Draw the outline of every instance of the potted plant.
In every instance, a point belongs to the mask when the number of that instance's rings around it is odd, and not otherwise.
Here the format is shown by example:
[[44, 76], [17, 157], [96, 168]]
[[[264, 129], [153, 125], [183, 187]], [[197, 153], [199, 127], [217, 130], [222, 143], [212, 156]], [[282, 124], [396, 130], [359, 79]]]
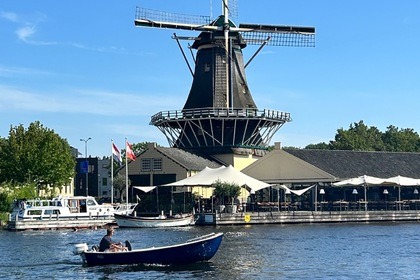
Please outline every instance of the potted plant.
[[[235, 183], [223, 182], [219, 180], [218, 180], [214, 182], [212, 186], [214, 187], [213, 195], [219, 199], [219, 212], [223, 212], [224, 208], [226, 207], [228, 213], [236, 213], [238, 207], [234, 204], [235, 200], [239, 197], [241, 191], [241, 187]], [[228, 203], [227, 208], [225, 204], [225, 203]]]

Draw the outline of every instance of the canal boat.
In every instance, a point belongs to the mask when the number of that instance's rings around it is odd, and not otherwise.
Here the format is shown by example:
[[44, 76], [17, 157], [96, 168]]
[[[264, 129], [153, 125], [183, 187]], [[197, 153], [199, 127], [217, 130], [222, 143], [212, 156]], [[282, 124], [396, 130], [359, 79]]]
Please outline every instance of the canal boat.
[[108, 224], [115, 223], [114, 214], [115, 211], [113, 205], [102, 205], [98, 204], [94, 197], [89, 196], [59, 197], [46, 200], [37, 199], [17, 201], [14, 205], [12, 212], [9, 217], [8, 226], [8, 230], [22, 230], [53, 229], [72, 228], [70, 229], [87, 228], [94, 228], [101, 227]]
[[73, 251], [74, 254], [80, 255], [84, 263], [88, 266], [93, 266], [115, 264], [121, 265], [134, 264], [178, 265], [188, 264], [207, 261], [214, 257], [222, 241], [223, 233], [212, 233], [207, 235], [202, 236], [186, 241], [186, 242], [173, 245], [132, 250], [115, 252], [100, 252], [97, 250], [97, 246], [92, 246], [92, 249], [88, 249], [88, 245], [86, 243], [76, 244]]
[[177, 215], [171, 216], [162, 215], [151, 217], [140, 216], [130, 215], [125, 215], [115, 214], [114, 216], [117, 223], [119, 227], [124, 228], [145, 228], [168, 227], [172, 227], [191, 226], [195, 224], [194, 214], [181, 215]]

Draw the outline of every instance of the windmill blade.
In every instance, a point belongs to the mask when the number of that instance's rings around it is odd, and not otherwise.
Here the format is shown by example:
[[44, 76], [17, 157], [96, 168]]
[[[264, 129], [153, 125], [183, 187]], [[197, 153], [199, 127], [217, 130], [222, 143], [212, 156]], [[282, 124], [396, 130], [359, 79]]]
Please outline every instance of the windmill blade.
[[169, 28], [173, 29], [194, 30], [214, 30], [218, 27], [208, 25], [211, 23], [210, 16], [189, 15], [173, 13], [169, 13], [161, 11], [153, 10], [137, 7], [136, 10], [136, 16], [134, 22], [136, 26], [145, 27]]
[[[238, 28], [231, 28], [232, 31], [239, 31], [248, 44], [254, 44], [259, 45], [265, 42], [267, 45], [278, 46], [312, 47], [316, 46], [315, 45], [315, 28], [313, 27], [284, 26], [278, 25], [245, 24], [244, 24], [240, 24]], [[271, 40], [266, 40], [269, 36]]]
[[232, 18], [237, 19], [238, 17], [238, 7], [237, 0], [229, 0], [228, 5], [229, 17]]

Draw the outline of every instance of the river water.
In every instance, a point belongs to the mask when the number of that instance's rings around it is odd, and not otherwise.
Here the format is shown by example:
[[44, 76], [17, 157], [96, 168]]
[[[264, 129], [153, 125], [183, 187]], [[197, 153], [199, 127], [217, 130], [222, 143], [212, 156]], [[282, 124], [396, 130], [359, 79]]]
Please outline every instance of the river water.
[[215, 257], [209, 262], [183, 266], [152, 266], [140, 265], [89, 267], [84, 266], [80, 258], [72, 253], [74, 245], [78, 243], [87, 242], [90, 246], [99, 242], [106, 231], [103, 230], [57, 231], [36, 231], [16, 232], [0, 231], [0, 279], [161, 279], [350, 279], [420, 279], [420, 223], [372, 223], [370, 224], [326, 224], [278, 225], [195, 227], [168, 229], [117, 229], [113, 239], [119, 241], [130, 240], [134, 248], [165, 245], [178, 242], [212, 232], [225, 232], [224, 239]]

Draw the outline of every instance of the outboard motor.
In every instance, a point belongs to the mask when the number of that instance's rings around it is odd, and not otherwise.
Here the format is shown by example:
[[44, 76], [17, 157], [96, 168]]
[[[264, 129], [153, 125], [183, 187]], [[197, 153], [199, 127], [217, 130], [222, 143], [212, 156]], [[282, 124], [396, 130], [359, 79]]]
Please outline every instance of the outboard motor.
[[73, 249], [73, 254], [77, 255], [81, 255], [83, 253], [88, 250], [88, 245], [85, 243], [78, 243], [80, 244], [76, 244]]

